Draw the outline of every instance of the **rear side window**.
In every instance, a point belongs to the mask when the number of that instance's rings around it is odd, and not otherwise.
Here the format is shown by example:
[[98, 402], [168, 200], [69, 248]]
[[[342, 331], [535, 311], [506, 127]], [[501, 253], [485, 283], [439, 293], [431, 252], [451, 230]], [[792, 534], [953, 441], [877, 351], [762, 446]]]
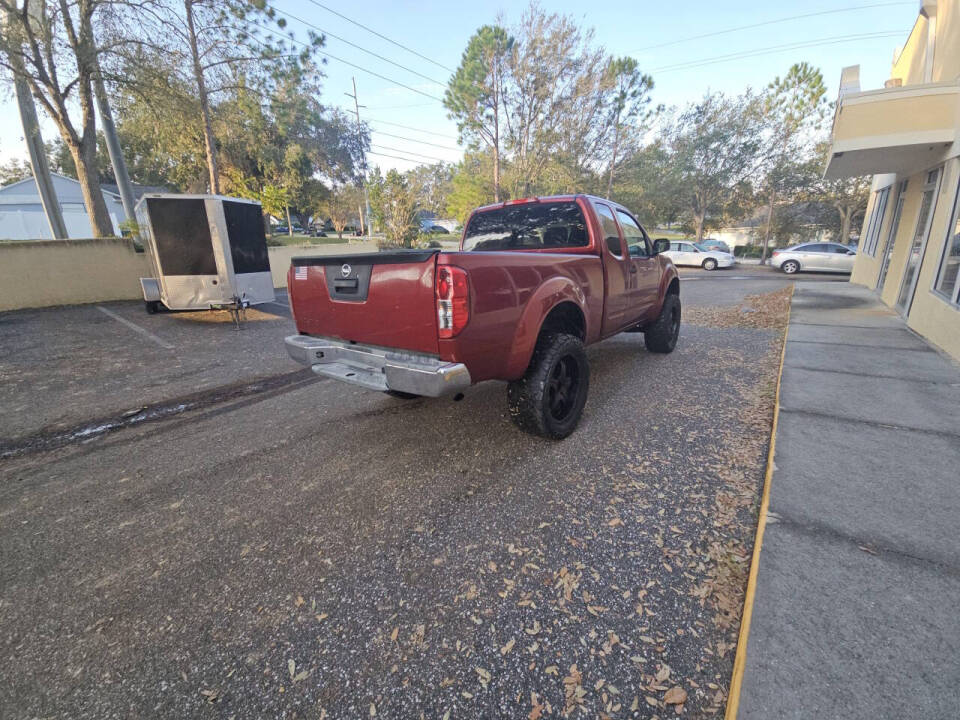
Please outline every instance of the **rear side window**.
[[595, 206], [599, 215], [604, 235], [604, 241], [609, 251], [614, 255], [621, 258], [623, 254], [619, 229], [611, 211], [607, 206], [600, 204], [596, 204]]
[[471, 218], [464, 232], [463, 251], [527, 250], [532, 249], [557, 249], [588, 246], [589, 242], [585, 219], [579, 206], [572, 201], [542, 203], [536, 202], [508, 206], [475, 213]]

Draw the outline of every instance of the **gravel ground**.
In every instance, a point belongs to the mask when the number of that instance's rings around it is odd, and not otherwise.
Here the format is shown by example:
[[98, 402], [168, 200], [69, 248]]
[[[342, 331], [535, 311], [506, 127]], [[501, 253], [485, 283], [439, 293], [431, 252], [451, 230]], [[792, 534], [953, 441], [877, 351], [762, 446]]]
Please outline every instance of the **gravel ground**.
[[508, 422], [503, 384], [487, 383], [472, 390], [462, 402], [400, 401], [328, 381], [279, 387], [49, 452], [15, 457], [0, 465], [0, 712], [3, 718], [256, 717], [359, 718], [711, 717], [721, 714], [726, 700], [765, 458], [786, 300], [784, 294], [748, 298], [743, 307], [690, 309], [677, 351], [668, 357], [648, 354], [639, 335], [621, 335], [590, 349], [591, 393], [579, 431], [560, 444], [519, 434]]

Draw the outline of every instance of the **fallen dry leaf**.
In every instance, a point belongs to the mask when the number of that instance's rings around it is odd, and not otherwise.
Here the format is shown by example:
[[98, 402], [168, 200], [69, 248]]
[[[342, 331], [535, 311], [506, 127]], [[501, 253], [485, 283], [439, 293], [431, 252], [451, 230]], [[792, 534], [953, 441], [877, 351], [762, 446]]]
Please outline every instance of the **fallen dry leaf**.
[[674, 704], [678, 705], [684, 703], [687, 698], [687, 693], [681, 686], [674, 686], [667, 691], [663, 699], [666, 704]]

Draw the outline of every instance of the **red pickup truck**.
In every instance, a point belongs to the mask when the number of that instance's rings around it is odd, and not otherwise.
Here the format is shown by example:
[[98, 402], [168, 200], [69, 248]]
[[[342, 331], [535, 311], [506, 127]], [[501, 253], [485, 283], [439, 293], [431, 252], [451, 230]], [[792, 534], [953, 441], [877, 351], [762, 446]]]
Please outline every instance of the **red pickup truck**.
[[615, 203], [586, 195], [517, 199], [473, 211], [464, 228], [459, 252], [407, 250], [344, 256], [293, 258], [288, 277], [289, 298], [298, 334], [285, 339], [290, 357], [322, 375], [403, 397], [455, 395], [477, 382], [494, 379], [508, 381], [509, 414], [523, 430], [555, 439], [566, 437], [575, 429], [586, 400], [590, 372], [584, 347], [623, 331], [644, 333], [647, 350], [669, 354], [677, 344], [681, 315], [678, 276], [672, 262], [660, 253], [669, 246], [654, 245], [629, 210]]

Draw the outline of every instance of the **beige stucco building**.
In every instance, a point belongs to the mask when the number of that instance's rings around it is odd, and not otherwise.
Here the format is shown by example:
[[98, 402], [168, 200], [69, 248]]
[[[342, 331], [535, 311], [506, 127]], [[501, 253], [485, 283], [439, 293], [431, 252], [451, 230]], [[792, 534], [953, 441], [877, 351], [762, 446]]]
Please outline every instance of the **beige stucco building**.
[[884, 303], [901, 313], [910, 327], [960, 360], [960, 115], [960, 0], [921, 0], [917, 19], [903, 48], [896, 54], [888, 81], [882, 89], [860, 91], [858, 66], [844, 69], [833, 128], [832, 149], [825, 176], [833, 178], [873, 174], [872, 190], [851, 281], [875, 289]]

